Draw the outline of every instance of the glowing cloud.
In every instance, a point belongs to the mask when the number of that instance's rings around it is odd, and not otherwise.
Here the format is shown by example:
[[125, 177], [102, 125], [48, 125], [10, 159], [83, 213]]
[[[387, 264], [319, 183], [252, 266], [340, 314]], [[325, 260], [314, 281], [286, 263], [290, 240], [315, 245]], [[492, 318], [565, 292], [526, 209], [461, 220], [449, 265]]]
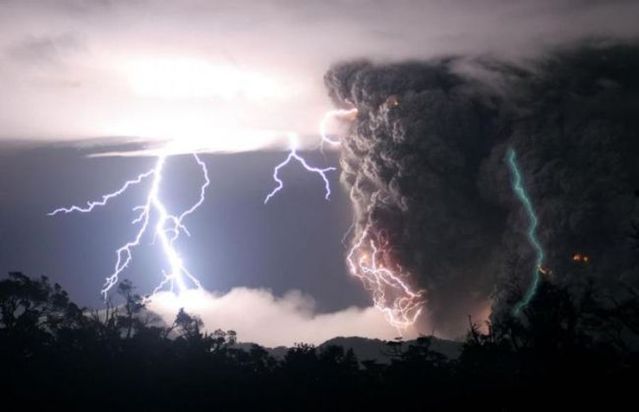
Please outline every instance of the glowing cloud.
[[154, 97], [170, 99], [217, 98], [230, 99], [236, 97], [251, 99], [277, 98], [282, 97], [283, 87], [271, 77], [258, 72], [248, 71], [229, 65], [214, 64], [205, 60], [190, 58], [170, 57], [172, 58], [155, 58], [137, 59], [126, 62], [122, 67], [123, 73], [136, 94], [143, 97]]
[[[189, 313], [198, 315], [203, 320], [206, 330], [211, 331], [218, 328], [235, 330], [240, 340], [246, 342], [253, 342], [272, 347], [283, 345], [289, 346], [299, 342], [318, 344], [337, 336], [358, 336], [383, 339], [394, 339], [398, 331], [387, 322], [383, 313], [373, 307], [363, 308], [352, 307], [339, 311], [327, 313], [318, 313], [312, 298], [297, 291], [291, 291], [282, 297], [276, 297], [268, 290], [260, 289], [235, 288], [225, 294], [220, 295], [201, 290], [189, 290], [179, 296], [168, 292], [160, 292], [151, 297], [148, 303], [148, 308], [162, 317], [165, 322], [172, 323], [179, 309], [183, 308]], [[404, 338], [416, 338], [417, 334], [412, 328], [405, 331]]]

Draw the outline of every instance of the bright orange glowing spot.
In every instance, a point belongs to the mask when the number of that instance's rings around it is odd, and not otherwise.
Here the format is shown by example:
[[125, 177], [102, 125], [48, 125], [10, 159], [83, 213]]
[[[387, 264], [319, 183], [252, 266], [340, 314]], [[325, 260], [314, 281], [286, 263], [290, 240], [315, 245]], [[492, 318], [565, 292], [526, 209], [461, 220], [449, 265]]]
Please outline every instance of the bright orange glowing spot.
[[590, 259], [590, 257], [586, 255], [579, 253], [574, 253], [571, 258], [573, 262], [578, 262], [589, 263]]

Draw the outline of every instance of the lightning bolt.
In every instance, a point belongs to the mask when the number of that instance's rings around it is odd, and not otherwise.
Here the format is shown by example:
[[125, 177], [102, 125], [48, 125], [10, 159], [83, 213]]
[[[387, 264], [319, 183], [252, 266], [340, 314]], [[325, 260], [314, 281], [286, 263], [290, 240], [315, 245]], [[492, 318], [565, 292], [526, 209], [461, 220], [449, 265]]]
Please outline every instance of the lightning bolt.
[[[368, 227], [351, 249], [347, 257], [347, 261], [351, 274], [361, 280], [365, 288], [371, 292], [374, 306], [384, 314], [388, 322], [402, 334], [409, 327], [415, 323], [421, 312], [424, 301], [423, 296], [423, 291], [414, 291], [403, 279], [405, 275], [397, 274], [379, 263], [379, 251], [374, 241], [368, 237]], [[265, 204], [284, 187], [284, 182], [278, 177], [279, 170], [293, 160], [297, 160], [308, 171], [319, 174], [325, 182], [325, 198], [328, 199], [331, 193], [329, 183], [325, 172], [337, 170], [332, 167], [321, 169], [309, 166], [304, 159], [297, 154], [297, 138], [294, 134], [290, 134], [291, 149], [287, 158], [275, 167], [273, 173], [273, 178], [277, 185], [265, 198]], [[328, 123], [334, 118], [346, 118], [353, 121], [358, 112], [357, 108], [327, 111], [320, 122], [319, 129], [321, 139], [320, 148], [322, 152], [325, 143], [336, 146], [341, 144], [341, 141], [330, 137], [327, 131]], [[353, 223], [342, 240], [342, 244], [354, 227]]]
[[[290, 149], [288, 157], [274, 168], [273, 175], [273, 179], [277, 184], [273, 190], [267, 195], [264, 201], [265, 204], [276, 194], [284, 188], [284, 183], [279, 177], [279, 170], [284, 167], [294, 160], [300, 163], [307, 171], [318, 174], [323, 179], [325, 186], [325, 199], [329, 199], [331, 192], [329, 180], [326, 176], [327, 172], [337, 170], [333, 167], [323, 168], [310, 167], [304, 158], [297, 153], [298, 138], [295, 133], [289, 133], [289, 145]], [[356, 107], [351, 109], [337, 109], [327, 111], [322, 118], [319, 125], [320, 141], [320, 148], [322, 152], [324, 143], [336, 146], [341, 144], [340, 140], [330, 137], [327, 131], [328, 123], [334, 118], [345, 118], [354, 119], [358, 112]]]
[[284, 188], [284, 182], [279, 177], [279, 171], [294, 160], [303, 166], [309, 172], [318, 174], [323, 179], [325, 186], [325, 199], [328, 200], [331, 194], [330, 183], [326, 175], [327, 172], [336, 170], [336, 167], [319, 168], [313, 167], [308, 164], [304, 158], [297, 153], [297, 136], [291, 132], [289, 135], [290, 150], [286, 159], [276, 166], [273, 171], [273, 179], [277, 184], [273, 190], [267, 195], [263, 204], [267, 204], [271, 198]]
[[524, 187], [523, 178], [517, 162], [515, 151], [511, 147], [507, 153], [507, 161], [513, 177], [512, 186], [514, 192], [519, 200], [522, 204], [529, 218], [529, 225], [527, 233], [528, 240], [533, 249], [535, 250], [536, 256], [535, 264], [533, 270], [533, 275], [531, 283], [521, 300], [516, 304], [513, 310], [513, 315], [518, 316], [523, 307], [527, 306], [535, 294], [540, 280], [539, 272], [542, 270], [542, 266], [544, 259], [544, 252], [536, 233], [538, 225], [538, 219], [531, 201]]
[[404, 330], [414, 324], [421, 313], [424, 300], [423, 295], [425, 291], [415, 291], [403, 280], [406, 276], [402, 274], [397, 274], [379, 262], [380, 251], [374, 241], [369, 237], [369, 227], [366, 227], [359, 239], [353, 246], [347, 256], [347, 262], [351, 274], [361, 280], [365, 288], [371, 292], [374, 306], [384, 314], [388, 322], [402, 334]]
[[[116, 250], [116, 262], [101, 291], [105, 298], [110, 290], [117, 284], [120, 275], [133, 260], [133, 252], [142, 242], [147, 232], [152, 232], [154, 245], [158, 240], [169, 267], [168, 272], [163, 271], [163, 279], [154, 290], [153, 295], [168, 285], [171, 292], [177, 287], [179, 293], [189, 289], [189, 284], [198, 289], [202, 288], [198, 279], [188, 271], [174, 243], [179, 237], [181, 233], [190, 234], [184, 223], [185, 218], [197, 210], [203, 204], [210, 181], [205, 163], [195, 153], [191, 154], [201, 170], [203, 178], [199, 199], [190, 207], [179, 214], [171, 214], [161, 199], [160, 192], [164, 168], [171, 152], [167, 149], [159, 154], [153, 168], [124, 183], [119, 189], [104, 195], [99, 200], [86, 202], [86, 206], [74, 205], [53, 210], [47, 215], [54, 216], [59, 214], [82, 213], [92, 213], [96, 208], [106, 206], [113, 199], [122, 195], [133, 186], [141, 184], [147, 180], [151, 180], [149, 190], [144, 203], [132, 209], [139, 214], [131, 223], [139, 227], [133, 238]], [[404, 280], [404, 274], [394, 272], [379, 262], [380, 251], [366, 229], [347, 255], [347, 261], [351, 274], [362, 281], [366, 289], [371, 290], [374, 306], [384, 313], [389, 323], [401, 333], [408, 327], [414, 324], [421, 312], [424, 301], [422, 291], [414, 291]], [[264, 200], [265, 204], [284, 188], [284, 182], [279, 176], [280, 170], [295, 160], [307, 171], [319, 175], [324, 182], [325, 199], [329, 199], [331, 192], [330, 183], [327, 177], [327, 172], [336, 171], [335, 167], [320, 168], [311, 166], [298, 152], [298, 136], [289, 132], [290, 149], [287, 157], [273, 169], [273, 179], [277, 184]], [[327, 112], [320, 123], [321, 144], [339, 145], [341, 142], [330, 137], [327, 132], [328, 122], [335, 117], [347, 117], [352, 120], [357, 113], [357, 109], [345, 110], [341, 109]]]
[[[47, 215], [54, 216], [59, 214], [80, 213], [89, 213], [100, 207], [106, 206], [109, 201], [125, 193], [130, 187], [140, 184], [147, 179], [151, 179], [150, 188], [144, 204], [136, 206], [132, 209], [139, 215], [131, 222], [139, 227], [133, 238], [116, 250], [116, 261], [113, 271], [107, 278], [101, 292], [105, 298], [112, 287], [118, 282], [120, 274], [127, 268], [133, 259], [133, 250], [140, 245], [146, 233], [151, 229], [153, 236], [153, 243], [159, 240], [160, 247], [167, 260], [169, 271], [163, 271], [163, 279], [153, 292], [155, 294], [167, 285], [172, 292], [177, 285], [178, 293], [189, 289], [189, 283], [199, 289], [201, 285], [198, 279], [187, 270], [180, 255], [174, 246], [174, 242], [178, 239], [181, 233], [190, 234], [184, 223], [185, 218], [197, 210], [205, 200], [206, 189], [210, 184], [207, 167], [195, 152], [192, 156], [202, 172], [203, 182], [201, 186], [198, 200], [186, 210], [179, 214], [171, 214], [161, 199], [160, 192], [164, 167], [168, 159], [168, 149], [158, 156], [154, 167], [150, 170], [139, 175], [134, 179], [126, 181], [118, 190], [102, 196], [100, 200], [87, 202], [86, 206], [72, 206], [53, 210]], [[155, 218], [155, 225], [151, 224]]]

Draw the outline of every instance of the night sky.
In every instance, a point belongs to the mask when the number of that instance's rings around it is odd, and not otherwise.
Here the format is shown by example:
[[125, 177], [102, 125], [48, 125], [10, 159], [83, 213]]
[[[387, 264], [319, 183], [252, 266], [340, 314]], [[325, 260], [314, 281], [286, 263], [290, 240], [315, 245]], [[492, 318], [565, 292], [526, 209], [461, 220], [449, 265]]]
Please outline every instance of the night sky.
[[[340, 333], [391, 338], [397, 334], [371, 306], [371, 295], [348, 273], [346, 256], [354, 238], [343, 237], [352, 225], [358, 237], [372, 225], [376, 242], [388, 244], [384, 264], [414, 272], [411, 281], [428, 295], [424, 316], [407, 335], [436, 330], [451, 338], [462, 333], [468, 313], [483, 321], [509, 300], [498, 295], [506, 261], [516, 255], [529, 260], [521, 234], [526, 219], [517, 209], [502, 160], [508, 146], [521, 150], [523, 173], [532, 181], [531, 197], [548, 201], [538, 207], [547, 224], [539, 236], [554, 249], [548, 258], [567, 283], [576, 276], [565, 261], [576, 250], [600, 255], [601, 269], [635, 282], [637, 263], [617, 242], [625, 230], [620, 221], [638, 210], [632, 158], [638, 148], [629, 139], [636, 125], [609, 108], [613, 102], [635, 102], [636, 84], [621, 61], [637, 62], [637, 1], [396, 1], [350, 0], [295, 2], [286, 0], [213, 2], [199, 1], [0, 1], [0, 205], [0, 272], [21, 271], [33, 276], [45, 275], [62, 285], [79, 304], [100, 309], [104, 303], [99, 291], [114, 265], [115, 249], [134, 235], [132, 207], [143, 201], [148, 184], [141, 184], [95, 213], [47, 216], [52, 209], [97, 199], [153, 165], [153, 153], [167, 141], [177, 146], [166, 167], [161, 192], [169, 208], [180, 211], [196, 200], [202, 178], [187, 152], [198, 151], [213, 180], [203, 205], [185, 221], [192, 235], [175, 242], [186, 264], [210, 294], [203, 318], [208, 327], [237, 328], [242, 336], [268, 344], [292, 343], [295, 335], [315, 343]], [[163, 255], [146, 240], [121, 278], [131, 280], [141, 294], [149, 294], [162, 278]], [[333, 195], [325, 201], [323, 180], [294, 163], [280, 172], [286, 187], [265, 206], [264, 198], [273, 188], [272, 168], [286, 158], [291, 133], [298, 136], [300, 151], [312, 166], [338, 168], [328, 173]], [[360, 110], [354, 122], [332, 122], [330, 131], [344, 143], [320, 152], [319, 124], [325, 112], [336, 107]], [[292, 328], [285, 337], [239, 321], [242, 316], [260, 324], [280, 321]], [[619, 251], [614, 258], [595, 237]], [[576, 97], [559, 102], [549, 91]], [[607, 222], [584, 228], [587, 220]], [[601, 54], [613, 63], [599, 65]], [[567, 114], [558, 120], [552, 113]]]

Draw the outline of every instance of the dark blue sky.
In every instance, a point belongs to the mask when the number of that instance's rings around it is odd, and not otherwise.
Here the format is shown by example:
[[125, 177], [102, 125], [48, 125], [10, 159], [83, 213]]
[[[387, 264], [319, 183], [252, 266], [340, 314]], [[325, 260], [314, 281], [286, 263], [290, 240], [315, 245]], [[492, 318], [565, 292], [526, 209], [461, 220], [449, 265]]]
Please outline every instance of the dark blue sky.
[[[344, 248], [340, 241], [350, 224], [350, 208], [347, 195], [338, 183], [338, 171], [330, 175], [333, 193], [329, 201], [324, 200], [323, 183], [318, 176], [304, 172], [296, 163], [280, 173], [288, 186], [267, 205], [262, 204], [264, 197], [273, 187], [272, 168], [286, 156], [284, 152], [256, 152], [230, 155], [203, 155], [212, 181], [205, 204], [186, 222], [193, 237], [182, 237], [177, 246], [191, 271], [197, 275], [207, 289], [223, 292], [237, 286], [271, 288], [277, 296], [290, 289], [298, 289], [314, 297], [320, 311], [334, 310], [355, 304], [368, 305], [368, 296], [358, 283], [349, 277], [344, 266]], [[87, 158], [88, 151], [74, 147], [52, 145], [19, 149], [5, 145], [0, 152], [0, 199], [3, 205], [0, 214], [0, 272], [21, 270], [30, 275], [46, 275], [63, 286], [78, 303], [91, 306], [101, 306], [100, 290], [105, 277], [114, 267], [115, 249], [133, 236], [135, 228], [129, 224], [134, 216], [130, 208], [140, 203], [148, 186], [140, 185], [108, 206], [89, 214], [46, 216], [47, 212], [55, 208], [97, 199], [104, 193], [118, 188], [124, 180], [151, 168], [153, 158]], [[193, 202], [197, 196], [201, 177], [189, 156], [177, 156], [166, 165], [163, 195], [170, 207], [181, 208]], [[160, 279], [164, 256], [150, 245], [146, 244], [138, 249], [133, 263], [123, 276], [133, 281], [141, 293], [149, 293]], [[308, 153], [307, 157], [312, 164], [324, 167], [339, 165], [335, 154]]]

